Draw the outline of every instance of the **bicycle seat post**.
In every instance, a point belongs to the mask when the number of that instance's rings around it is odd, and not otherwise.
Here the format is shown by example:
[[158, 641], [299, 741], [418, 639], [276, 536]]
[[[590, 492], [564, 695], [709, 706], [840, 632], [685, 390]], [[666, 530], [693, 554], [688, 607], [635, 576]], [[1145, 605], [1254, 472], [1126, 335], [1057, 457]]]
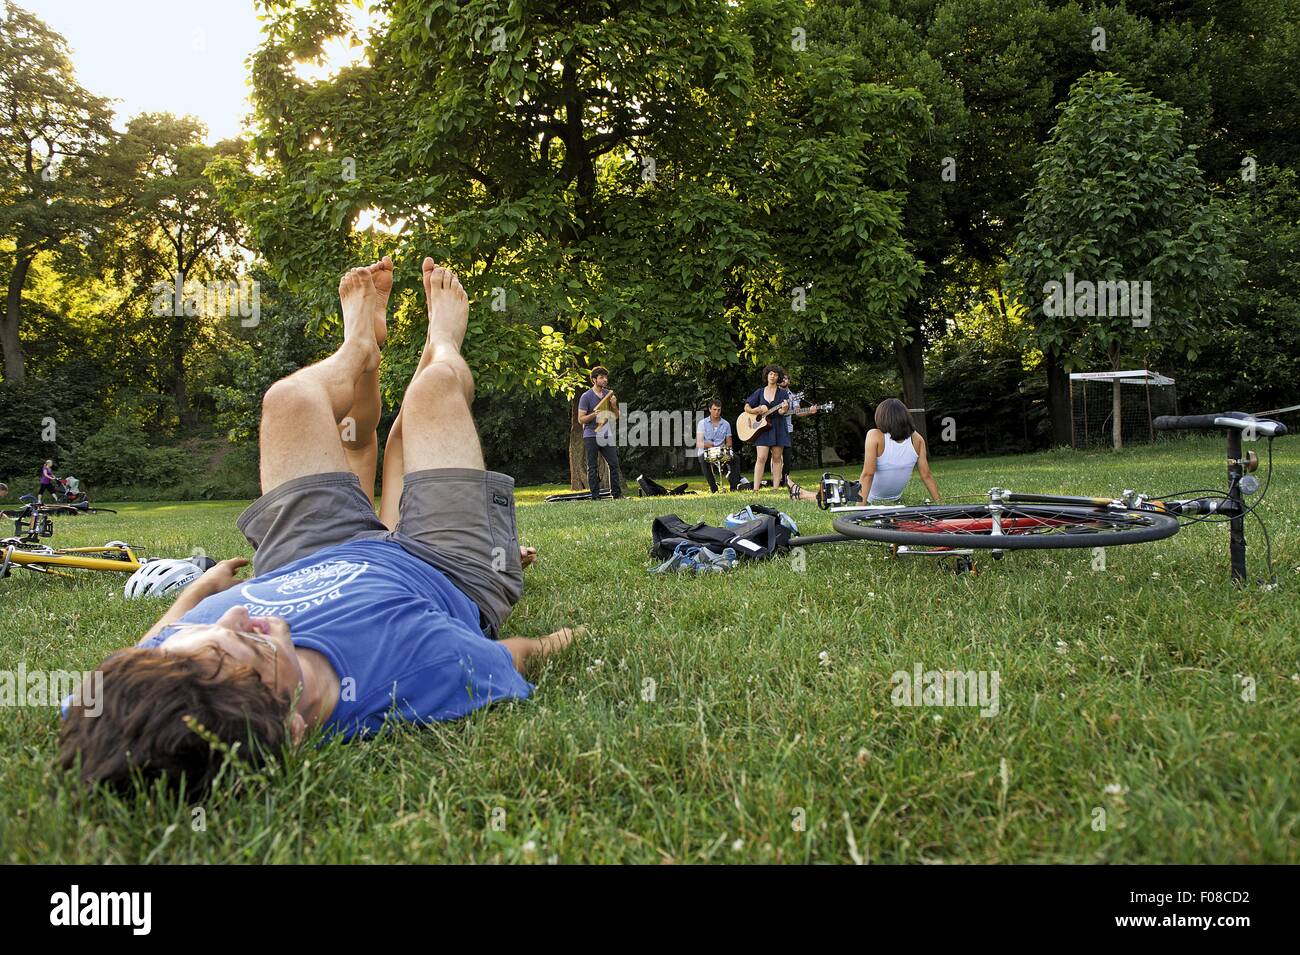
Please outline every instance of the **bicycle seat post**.
[[1230, 553], [1231, 575], [1233, 582], [1237, 584], [1244, 584], [1247, 579], [1244, 505], [1240, 485], [1242, 474], [1242, 431], [1230, 427], [1227, 431], [1227, 465], [1229, 485], [1228, 496], [1228, 509], [1230, 516]]

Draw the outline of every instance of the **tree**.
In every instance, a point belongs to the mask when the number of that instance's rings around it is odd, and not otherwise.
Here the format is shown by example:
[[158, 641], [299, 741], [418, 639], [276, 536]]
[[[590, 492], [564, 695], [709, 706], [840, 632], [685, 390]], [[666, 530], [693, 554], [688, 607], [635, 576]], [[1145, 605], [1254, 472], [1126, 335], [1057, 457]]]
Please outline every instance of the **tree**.
[[[293, 60], [310, 56], [347, 25], [335, 4], [275, 8], [264, 45], [253, 59], [260, 173], [227, 161], [214, 167], [224, 196], [246, 221], [273, 271], [323, 306], [341, 269], [390, 241], [401, 254], [399, 278], [410, 289], [420, 257], [429, 253], [456, 266], [479, 305], [472, 313], [467, 352], [486, 391], [576, 392], [594, 362], [631, 368], [710, 367], [772, 352], [797, 322], [801, 336], [833, 346], [892, 339], [920, 273], [901, 236], [901, 185], [912, 143], [896, 133], [923, 112], [917, 95], [853, 81], [850, 59], [804, 49], [797, 35], [803, 8], [789, 1], [656, 0], [631, 6], [604, 2], [506, 4], [484, 0], [393, 3], [387, 27], [369, 39], [370, 65], [346, 69], [327, 82], [309, 85], [292, 74]], [[405, 227], [399, 238], [354, 234], [352, 225], [367, 208]], [[399, 334], [394, 344], [418, 351], [420, 336]], [[419, 321], [409, 304], [396, 325]]]
[[108, 211], [102, 200], [108, 171], [100, 160], [104, 148], [113, 138], [108, 101], [86, 91], [76, 82], [65, 41], [36, 17], [8, 1], [0, 25], [0, 240], [6, 240], [0, 262], [6, 273], [4, 311], [0, 318], [0, 337], [6, 381], [18, 385], [27, 376], [20, 336], [23, 291], [33, 260], [44, 250], [74, 253], [91, 244], [91, 237], [105, 224]]
[[[1011, 258], [1043, 352], [1071, 358], [1090, 346], [1103, 352], [1117, 372], [1125, 353], [1154, 335], [1168, 348], [1195, 359], [1216, 304], [1221, 309], [1238, 276], [1240, 263], [1229, 255], [1224, 209], [1208, 192], [1191, 149], [1183, 145], [1180, 112], [1112, 73], [1088, 74], [1074, 86], [1035, 170], [1036, 178]], [[1120, 381], [1113, 382], [1113, 445], [1120, 449]]]
[[95, 256], [118, 282], [133, 289], [136, 303], [148, 301], [151, 314], [147, 351], [151, 355], [159, 390], [173, 398], [180, 420], [193, 424], [187, 387], [186, 362], [210, 324], [228, 316], [208, 314], [208, 298], [216, 307], [229, 306], [226, 296], [187, 295], [186, 285], [231, 278], [238, 262], [234, 254], [241, 235], [238, 221], [217, 199], [215, 189], [204, 171], [216, 157], [240, 157], [244, 146], [235, 140], [208, 147], [203, 140], [207, 130], [197, 119], [166, 114], [144, 114], [131, 119], [110, 160], [122, 171], [121, 194], [126, 213]]

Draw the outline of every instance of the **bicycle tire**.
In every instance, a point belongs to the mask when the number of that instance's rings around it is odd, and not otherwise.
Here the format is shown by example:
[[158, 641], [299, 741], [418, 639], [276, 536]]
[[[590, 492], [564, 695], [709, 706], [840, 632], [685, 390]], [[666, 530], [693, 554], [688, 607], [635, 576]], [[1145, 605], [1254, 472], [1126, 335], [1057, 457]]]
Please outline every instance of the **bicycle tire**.
[[1100, 508], [1005, 504], [999, 508], [1000, 521], [1011, 529], [999, 534], [990, 533], [995, 505], [983, 504], [906, 506], [877, 513], [836, 517], [833, 522], [836, 531], [848, 537], [900, 545], [1010, 550], [1088, 548], [1144, 543], [1167, 538], [1177, 533], [1181, 525], [1175, 516], [1151, 511], [1133, 510], [1113, 511]]

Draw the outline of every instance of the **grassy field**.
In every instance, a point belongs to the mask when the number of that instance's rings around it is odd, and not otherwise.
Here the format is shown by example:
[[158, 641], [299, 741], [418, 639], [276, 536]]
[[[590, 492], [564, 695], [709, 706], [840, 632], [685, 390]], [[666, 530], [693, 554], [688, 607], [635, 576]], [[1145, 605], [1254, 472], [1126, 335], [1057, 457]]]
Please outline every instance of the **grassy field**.
[[[925, 862], [1298, 862], [1300, 800], [1300, 538], [1296, 459], [1284, 438], [1265, 506], [1280, 587], [1229, 587], [1226, 527], [1189, 527], [1171, 540], [1107, 551], [1104, 570], [1094, 570], [1090, 551], [1021, 553], [961, 575], [929, 562], [889, 559], [877, 544], [809, 547], [802, 572], [788, 558], [701, 579], [648, 575], [649, 521], [665, 511], [716, 523], [744, 502], [728, 495], [568, 504], [541, 504], [546, 488], [519, 492], [523, 541], [542, 551], [508, 633], [537, 636], [564, 625], [587, 623], [592, 634], [539, 673], [533, 700], [483, 709], [460, 723], [403, 731], [379, 741], [306, 749], [262, 776], [230, 780], [196, 810], [154, 793], [86, 799], [51, 767], [59, 719], [49, 707], [0, 709], [0, 862]], [[73, 582], [23, 576], [0, 582], [0, 669], [86, 669], [145, 630], [163, 607], [121, 599], [121, 577], [96, 576]], [[1223, 487], [1223, 442], [1206, 438], [1111, 454], [1067, 452], [936, 463], [946, 500], [979, 498], [990, 485], [1069, 493]], [[54, 542], [67, 546], [126, 538], [149, 554], [186, 556], [197, 546], [217, 558], [249, 552], [232, 523], [243, 504], [123, 505], [121, 514], [62, 520]], [[893, 706], [891, 674], [924, 670], [997, 671], [1000, 711], [986, 718], [975, 707]], [[805, 534], [830, 531], [830, 515], [768, 492], [759, 499], [791, 511]], [[1250, 527], [1252, 577], [1264, 575], [1264, 540]]]

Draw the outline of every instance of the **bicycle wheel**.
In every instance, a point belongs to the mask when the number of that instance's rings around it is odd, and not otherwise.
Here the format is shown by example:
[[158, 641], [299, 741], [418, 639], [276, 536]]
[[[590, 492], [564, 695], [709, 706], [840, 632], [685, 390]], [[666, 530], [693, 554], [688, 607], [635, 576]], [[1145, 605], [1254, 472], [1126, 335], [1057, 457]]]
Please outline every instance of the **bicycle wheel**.
[[1172, 515], [1140, 510], [1114, 510], [1073, 506], [960, 504], [905, 507], [839, 517], [833, 521], [836, 531], [849, 537], [902, 545], [1014, 550], [1106, 547], [1155, 541], [1169, 537], [1178, 532], [1180, 524]]

